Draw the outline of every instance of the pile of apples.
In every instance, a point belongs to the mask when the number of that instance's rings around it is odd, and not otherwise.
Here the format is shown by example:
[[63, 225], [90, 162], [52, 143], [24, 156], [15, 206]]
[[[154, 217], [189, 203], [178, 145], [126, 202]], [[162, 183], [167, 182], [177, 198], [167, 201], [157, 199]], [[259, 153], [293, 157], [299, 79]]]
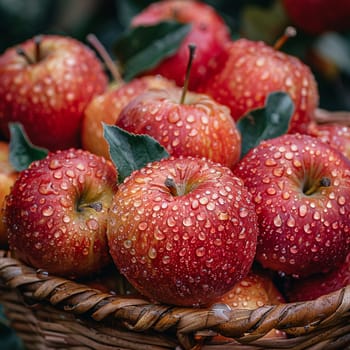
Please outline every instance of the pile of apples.
[[[228, 28], [214, 8], [201, 2], [167, 0], [151, 4], [132, 20], [131, 27], [150, 26], [169, 19], [191, 24], [190, 30], [175, 53], [132, 80], [111, 83], [100, 60], [94, 50], [72, 38], [53, 35], [38, 36], [5, 51], [0, 57], [0, 128], [3, 138], [0, 153], [5, 157], [1, 172], [8, 185], [1, 181], [3, 200], [1, 235], [3, 245], [8, 244], [15, 257], [27, 264], [51, 274], [88, 281], [113, 263], [138, 292], [152, 301], [184, 306], [199, 307], [225, 301], [231, 308], [255, 308], [268, 303], [312, 299], [348, 284], [350, 275], [350, 128], [339, 124], [318, 125], [315, 119], [319, 101], [317, 84], [309, 67], [298, 59], [264, 43], [242, 39], [232, 40]], [[238, 126], [242, 119], [258, 108], [263, 108], [269, 95], [277, 90], [289, 96], [294, 106], [286, 132], [264, 140], [242, 155], [242, 144], [245, 139]], [[31, 143], [49, 150], [41, 159], [34, 160], [26, 169], [11, 168], [8, 144], [12, 123], [21, 123]], [[12, 162], [17, 155], [11, 153]]]

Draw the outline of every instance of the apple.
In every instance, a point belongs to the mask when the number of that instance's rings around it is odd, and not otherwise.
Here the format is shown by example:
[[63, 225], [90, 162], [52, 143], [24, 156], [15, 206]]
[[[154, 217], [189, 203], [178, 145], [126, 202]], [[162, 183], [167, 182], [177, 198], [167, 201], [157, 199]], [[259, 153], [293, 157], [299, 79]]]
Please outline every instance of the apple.
[[139, 292], [152, 300], [174, 305], [195, 306], [207, 304], [226, 292], [249, 272], [255, 255], [257, 235], [257, 220], [250, 194], [244, 186], [242, 180], [234, 176], [229, 168], [203, 158], [183, 157], [176, 158], [172, 157], [150, 163], [144, 167], [135, 171], [121, 183], [113, 199], [108, 219], [107, 234], [111, 255], [115, 264], [119, 270]]
[[[234, 287], [214, 302], [218, 304], [226, 304], [230, 310], [248, 309], [253, 310], [266, 305], [276, 305], [286, 302], [283, 296], [276, 286], [271, 276], [265, 272], [259, 271], [252, 269], [247, 276], [233, 286]], [[277, 329], [273, 329], [264, 336], [264, 338], [284, 338], [287, 336], [284, 332]], [[218, 341], [231, 340], [233, 339], [217, 335], [214, 337], [213, 341]]]
[[117, 188], [117, 171], [110, 161], [86, 151], [75, 149], [68, 149], [49, 153], [46, 158], [34, 162], [25, 170], [20, 173], [6, 201], [5, 220], [8, 230], [9, 246], [15, 257], [27, 264], [50, 273], [71, 278], [85, 277], [97, 272], [111, 262], [108, 250], [106, 230], [108, 211], [113, 195]]
[[72, 38], [54, 35], [43, 35], [28, 40], [5, 51], [0, 57], [0, 131], [8, 136], [8, 122], [21, 122], [29, 138], [36, 145], [52, 150], [63, 149], [80, 146], [80, 128], [84, 109], [94, 96], [103, 92], [107, 86], [107, 77], [100, 62], [92, 50], [80, 42]]
[[175, 54], [162, 60], [155, 68], [147, 72], [147, 74], [159, 74], [171, 80], [174, 80], [179, 86], [183, 85], [189, 54], [187, 48], [189, 44], [194, 44], [197, 48], [196, 56], [191, 73], [191, 80], [188, 89], [193, 90], [199, 85], [206, 75], [209, 67], [215, 67], [218, 63], [216, 59], [224, 50], [224, 46], [230, 39], [230, 32], [228, 27], [222, 18], [212, 6], [199, 1], [166, 0], [152, 3], [131, 20], [131, 27], [154, 25], [166, 20], [175, 20], [181, 23], [190, 23], [192, 27]]
[[339, 124], [323, 124], [311, 123], [308, 130], [308, 134], [317, 138], [321, 141], [333, 147], [338, 150], [346, 157], [350, 159], [350, 126], [343, 125]]
[[9, 144], [4, 141], [0, 141], [0, 209], [0, 247], [6, 247], [8, 243], [7, 233], [5, 225], [3, 218], [4, 214], [4, 210], [5, 198], [9, 193], [18, 175], [18, 173], [12, 166], [9, 160]]
[[139, 134], [148, 134], [157, 140], [172, 156], [186, 156], [205, 157], [228, 167], [233, 167], [239, 159], [241, 150], [241, 137], [227, 107], [219, 104], [207, 95], [190, 92], [183, 95], [183, 90], [178, 87], [142, 93], [135, 98], [123, 108], [116, 123], [117, 126], [132, 133]]
[[350, 284], [350, 254], [348, 254], [344, 262], [337, 268], [332, 270], [326, 274], [319, 274], [311, 276], [301, 279], [294, 279], [290, 282], [286, 291], [289, 301], [294, 302], [302, 301], [313, 300], [323, 295], [331, 293], [336, 291]]
[[259, 234], [256, 258], [264, 267], [283, 272], [288, 275], [304, 277], [317, 273], [325, 272], [340, 265], [344, 260], [350, 249], [350, 163], [340, 152], [311, 136], [296, 134], [287, 134], [276, 138], [262, 142], [246, 154], [233, 170], [235, 174], [243, 179], [253, 197], [259, 222]]
[[129, 82], [122, 82], [116, 85], [112, 85], [107, 91], [100, 95], [94, 97], [85, 109], [82, 124], [81, 136], [82, 142], [82, 147], [87, 150], [98, 155], [104, 156], [106, 159], [110, 159], [109, 148], [108, 144], [103, 135], [103, 123], [113, 125], [115, 124], [119, 116], [121, 110], [136, 96], [146, 91], [156, 89], [164, 89], [169, 88], [175, 85], [172, 81], [165, 79], [158, 75], [146, 76], [139, 78], [135, 78]]
[[328, 0], [283, 0], [282, 3], [287, 14], [292, 22], [299, 28], [309, 34], [318, 35], [328, 31], [342, 31], [350, 28], [350, 24], [349, 20], [350, 16], [350, 2], [347, 0], [339, 0], [335, 2]]
[[223, 62], [218, 68], [207, 75], [207, 79], [195, 91], [208, 94], [213, 97], [216, 101], [229, 107], [233, 118], [237, 121], [253, 109], [264, 107], [266, 98], [271, 92], [282, 91], [289, 94], [295, 106], [295, 110], [292, 116], [289, 129], [290, 133], [298, 132], [305, 133], [309, 124], [313, 117], [314, 111], [318, 104], [319, 97], [317, 83], [309, 67], [303, 63], [296, 57], [284, 53], [277, 50], [261, 41], [253, 41], [242, 38], [227, 44]]

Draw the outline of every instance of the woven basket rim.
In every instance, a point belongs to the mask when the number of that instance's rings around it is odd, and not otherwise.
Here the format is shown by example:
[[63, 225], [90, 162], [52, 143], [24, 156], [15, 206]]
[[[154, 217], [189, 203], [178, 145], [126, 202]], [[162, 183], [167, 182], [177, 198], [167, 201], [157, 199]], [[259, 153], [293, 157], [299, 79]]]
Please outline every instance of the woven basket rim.
[[[20, 291], [21, 295], [34, 302], [47, 305], [81, 317], [83, 316], [102, 324], [111, 318], [116, 321], [122, 322], [127, 329], [135, 332], [148, 331], [165, 332], [170, 329], [175, 330], [179, 343], [186, 349], [192, 348], [194, 335], [203, 332], [214, 332], [223, 336], [232, 338], [242, 343], [248, 343], [256, 341], [273, 329], [279, 329], [294, 337], [303, 337], [316, 331], [317, 336], [322, 336], [330, 328], [340, 328], [349, 325], [350, 295], [350, 285], [311, 301], [266, 305], [253, 310], [232, 310], [223, 304], [217, 304], [210, 308], [201, 308], [181, 307], [152, 303], [145, 299], [111, 294], [70, 280], [55, 276], [38, 274], [36, 269], [30, 267], [11, 257], [7, 250], [0, 250], [0, 279], [5, 287], [12, 290]], [[346, 333], [350, 333], [350, 329], [346, 329]]]

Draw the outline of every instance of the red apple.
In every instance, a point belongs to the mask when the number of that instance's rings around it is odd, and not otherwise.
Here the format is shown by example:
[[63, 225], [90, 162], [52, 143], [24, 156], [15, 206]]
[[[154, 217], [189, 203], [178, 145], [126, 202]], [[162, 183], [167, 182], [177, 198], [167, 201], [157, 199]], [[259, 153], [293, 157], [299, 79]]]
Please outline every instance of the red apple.
[[199, 1], [166, 0], [153, 3], [132, 19], [131, 26], [135, 27], [143, 25], [154, 25], [167, 20], [175, 20], [181, 23], [189, 23], [193, 26], [174, 55], [164, 59], [164, 60], [147, 74], [160, 74], [169, 79], [173, 80], [180, 86], [182, 86], [185, 78], [185, 73], [189, 55], [187, 48], [189, 44], [193, 44], [197, 46], [196, 56], [191, 73], [191, 78], [189, 86], [190, 90], [198, 86], [206, 75], [209, 67], [215, 67], [218, 63], [216, 60], [217, 56], [223, 51], [225, 45], [230, 39], [230, 32], [228, 27], [218, 13], [209, 5]]
[[331, 0], [283, 0], [282, 3], [291, 21], [299, 28], [310, 34], [318, 35], [327, 31], [342, 31], [350, 28], [350, 2], [347, 0], [339, 0], [335, 2]]
[[333, 270], [326, 274], [319, 274], [315, 275], [302, 279], [294, 279], [288, 287], [287, 294], [288, 298], [290, 302], [313, 300], [323, 295], [331, 293], [336, 291], [350, 284], [350, 254], [348, 254], [346, 260], [337, 268]]
[[9, 237], [9, 246], [17, 258], [34, 267], [42, 269], [50, 273], [70, 277], [88, 276], [98, 271], [110, 262], [107, 243], [106, 230], [108, 210], [117, 186], [117, 173], [112, 163], [89, 152], [75, 149], [69, 149], [50, 153], [46, 158], [32, 163], [29, 168], [21, 172], [6, 200], [5, 220], [7, 225]]
[[30, 140], [36, 145], [53, 150], [75, 147], [80, 144], [80, 128], [84, 109], [94, 96], [103, 92], [107, 85], [107, 78], [99, 61], [93, 51], [83, 44], [72, 38], [60, 36], [48, 35], [33, 38], [17, 46], [9, 48], [0, 57], [0, 130], [8, 136], [8, 122], [18, 122], [22, 123]]
[[5, 224], [3, 218], [4, 214], [4, 210], [5, 198], [10, 192], [11, 188], [13, 185], [18, 175], [17, 171], [13, 168], [9, 160], [9, 143], [2, 141], [0, 141], [0, 209], [0, 247], [6, 247], [8, 243], [7, 233]]
[[259, 222], [259, 234], [256, 258], [264, 267], [290, 274], [305, 276], [320, 272], [324, 272], [336, 267], [343, 262], [350, 249], [350, 162], [339, 152], [313, 137], [306, 135], [293, 134], [281, 136], [261, 143], [253, 149], [242, 159], [234, 170], [235, 174], [243, 179], [253, 197]]
[[220, 105], [208, 96], [200, 94], [188, 92], [183, 103], [181, 101], [183, 90], [177, 87], [143, 93], [131, 101], [120, 113], [116, 125], [132, 133], [139, 134], [147, 134], [155, 138], [172, 156], [186, 156], [205, 157], [228, 167], [233, 167], [240, 157], [241, 145], [241, 137], [227, 107]]
[[[215, 301], [215, 303], [222, 303], [227, 305], [232, 310], [246, 309], [253, 310], [266, 305], [277, 305], [285, 302], [285, 299], [274, 283], [272, 279], [268, 274], [251, 270], [247, 276], [233, 286], [233, 288]], [[273, 329], [265, 335], [264, 338], [285, 338], [286, 334], [279, 330]], [[232, 339], [220, 336], [215, 336], [214, 341], [232, 340]]]
[[257, 226], [255, 210], [250, 195], [239, 178], [235, 177], [229, 169], [219, 164], [203, 159], [183, 157], [164, 159], [158, 162], [154, 162], [132, 173], [120, 186], [114, 197], [109, 216], [107, 232], [111, 255], [116, 265], [134, 287], [151, 300], [178, 305], [196, 305], [207, 304], [226, 292], [247, 274], [254, 259], [257, 235]]
[[308, 130], [308, 134], [317, 138], [321, 141], [331, 146], [339, 151], [346, 157], [350, 159], [350, 127], [345, 125], [335, 124], [321, 124], [311, 123]]
[[82, 142], [82, 147], [95, 154], [103, 156], [107, 159], [110, 159], [108, 144], [103, 135], [103, 123], [113, 125], [115, 124], [123, 107], [124, 107], [134, 98], [138, 95], [148, 90], [169, 88], [175, 85], [172, 81], [166, 79], [159, 76], [146, 76], [141, 78], [136, 78], [120, 85], [113, 86], [106, 92], [93, 98], [84, 111], [81, 134]]
[[313, 117], [313, 113], [318, 104], [319, 97], [317, 84], [309, 67], [303, 63], [297, 58], [276, 50], [262, 42], [258, 42], [245, 39], [240, 39], [227, 44], [226, 51], [227, 59], [223, 59], [223, 64], [215, 71], [208, 75], [208, 79], [196, 90], [208, 94], [220, 103], [226, 105], [230, 108], [232, 117], [237, 121], [251, 110], [263, 107], [270, 92], [283, 91], [289, 94], [295, 106], [295, 110], [291, 118], [289, 132], [306, 132], [308, 126]]

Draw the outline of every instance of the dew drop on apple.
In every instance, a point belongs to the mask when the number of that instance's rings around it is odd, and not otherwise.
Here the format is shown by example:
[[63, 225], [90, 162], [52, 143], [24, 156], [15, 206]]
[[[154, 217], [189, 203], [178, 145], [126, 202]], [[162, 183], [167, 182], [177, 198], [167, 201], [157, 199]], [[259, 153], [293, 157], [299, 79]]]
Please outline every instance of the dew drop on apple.
[[295, 218], [293, 216], [289, 216], [288, 221], [287, 219], [286, 225], [291, 228], [295, 227], [295, 222], [296, 224]]
[[187, 249], [186, 248], [182, 248], [179, 252], [179, 256], [183, 257], [184, 256], [186, 255]]
[[249, 213], [248, 209], [243, 207], [244, 208], [240, 208], [239, 212], [239, 216], [242, 218], [244, 218], [248, 216], [249, 214]]
[[64, 215], [62, 219], [64, 223], [69, 223], [71, 220], [69, 216], [68, 215]]
[[293, 245], [294, 246], [290, 247], [290, 252], [293, 254], [297, 254], [298, 253], [298, 249], [297, 246]]
[[279, 214], [275, 216], [273, 220], [274, 225], [277, 227], [281, 227], [282, 225], [282, 220]]
[[123, 242], [123, 246], [127, 249], [131, 248], [132, 246], [132, 241], [129, 239], [128, 239]]
[[144, 222], [140, 222], [138, 226], [138, 228], [140, 231], [144, 231], [146, 230], [148, 226], [147, 222], [143, 221]]
[[92, 219], [88, 219], [86, 223], [88, 228], [91, 230], [97, 230], [99, 226], [98, 222], [96, 221], [98, 220]]
[[344, 196], [339, 196], [337, 200], [338, 204], [340, 205], [344, 205], [346, 202], [346, 200]]
[[157, 256], [157, 251], [154, 247], [150, 247], [148, 251], [148, 257], [151, 259], [155, 259]]
[[54, 212], [54, 208], [51, 206], [46, 206], [46, 207], [42, 209], [42, 215], [46, 217], [47, 217], [51, 216]]
[[300, 206], [298, 212], [300, 217], [304, 217], [307, 213], [307, 206], [303, 204], [303, 205]]
[[167, 225], [170, 227], [174, 227], [176, 225], [176, 221], [174, 217], [173, 216], [169, 216], [166, 221]]
[[197, 257], [203, 257], [205, 254], [205, 249], [204, 247], [201, 247], [197, 248], [195, 252]]
[[164, 239], [165, 239], [165, 235], [162, 231], [157, 228], [156, 228], [154, 232], [154, 234], [153, 234], [155, 239], [160, 241]]

